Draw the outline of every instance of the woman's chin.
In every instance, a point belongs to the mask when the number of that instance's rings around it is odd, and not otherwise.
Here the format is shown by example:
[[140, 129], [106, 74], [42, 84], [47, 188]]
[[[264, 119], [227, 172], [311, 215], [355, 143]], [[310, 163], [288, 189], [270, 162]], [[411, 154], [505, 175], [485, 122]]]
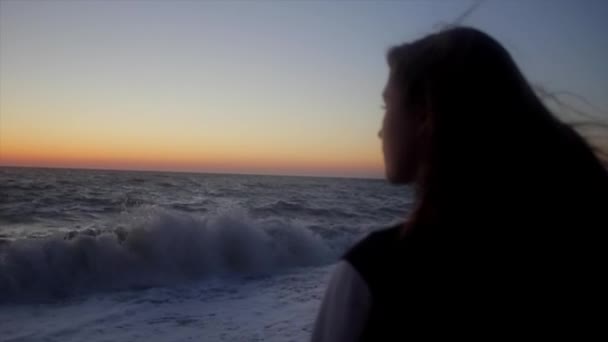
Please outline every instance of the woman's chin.
[[395, 170], [391, 168], [386, 168], [385, 171], [385, 176], [388, 182], [392, 184], [408, 184], [412, 182], [413, 181], [412, 177], [408, 177], [407, 173], [405, 172], [398, 172], [398, 170]]

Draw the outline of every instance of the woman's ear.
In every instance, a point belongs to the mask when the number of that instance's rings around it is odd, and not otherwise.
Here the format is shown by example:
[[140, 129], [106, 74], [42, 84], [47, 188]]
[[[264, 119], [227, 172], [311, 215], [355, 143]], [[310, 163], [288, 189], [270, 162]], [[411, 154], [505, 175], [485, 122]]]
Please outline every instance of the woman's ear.
[[416, 114], [414, 117], [413, 128], [413, 135], [417, 147], [421, 148], [425, 145], [430, 142], [430, 138], [432, 134], [433, 128], [433, 121], [432, 114], [425, 108], [420, 108], [416, 109]]
[[418, 132], [419, 138], [423, 140], [425, 144], [429, 144], [433, 131], [434, 122], [433, 115], [432, 86], [430, 80], [424, 80], [424, 100], [420, 106], [417, 116], [419, 120], [418, 125]]

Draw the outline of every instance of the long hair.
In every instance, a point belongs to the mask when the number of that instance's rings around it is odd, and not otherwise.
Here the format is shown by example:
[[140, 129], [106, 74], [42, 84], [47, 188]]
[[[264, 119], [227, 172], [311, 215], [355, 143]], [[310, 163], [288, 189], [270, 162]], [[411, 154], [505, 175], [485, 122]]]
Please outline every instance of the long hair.
[[[608, 228], [608, 173], [585, 140], [573, 129], [556, 118], [539, 98], [505, 49], [487, 34], [471, 28], [455, 27], [391, 49], [387, 57], [391, 71], [389, 82], [406, 108], [396, 115], [427, 116], [422, 120], [405, 120], [422, 123], [410, 148], [416, 148], [418, 173], [413, 185], [416, 191], [415, 209], [403, 227], [399, 247], [402, 255], [395, 258], [404, 272], [403, 291], [407, 292], [407, 307], [403, 308], [410, 319], [431, 320], [435, 326], [471, 327], [472, 321], [502, 327], [494, 333], [531, 330], [557, 334], [567, 328], [580, 332], [604, 326], [594, 314], [604, 307], [600, 298], [608, 285], [601, 274], [606, 267], [604, 230]], [[472, 314], [463, 316], [462, 307], [467, 307]], [[548, 325], [539, 325], [539, 316], [548, 321]]]
[[407, 232], [422, 235], [474, 241], [471, 239], [499, 242], [503, 245], [524, 241], [566, 240], [578, 236], [592, 238], [608, 227], [608, 173], [588, 144], [576, 131], [556, 118], [538, 97], [509, 54], [496, 40], [476, 29], [465, 27], [454, 27], [390, 49], [387, 58], [391, 73], [389, 80], [409, 108], [403, 116], [421, 112], [429, 117], [430, 127], [424, 139], [416, 142], [416, 148], [421, 151], [420, 174], [414, 185], [417, 190], [417, 205], [406, 225]]

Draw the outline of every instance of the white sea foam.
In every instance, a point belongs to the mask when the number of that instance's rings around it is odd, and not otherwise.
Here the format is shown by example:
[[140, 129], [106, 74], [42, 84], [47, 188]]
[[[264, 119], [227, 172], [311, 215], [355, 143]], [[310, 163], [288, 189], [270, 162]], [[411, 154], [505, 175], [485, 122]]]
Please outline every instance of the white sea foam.
[[76, 293], [94, 290], [140, 288], [171, 284], [182, 281], [222, 275], [251, 275], [272, 273], [279, 269], [302, 266], [321, 265], [333, 261], [341, 251], [337, 249], [335, 241], [328, 241], [296, 221], [276, 219], [252, 219], [242, 210], [234, 209], [221, 213], [198, 216], [152, 207], [142, 207], [130, 214], [112, 230], [99, 230], [90, 229], [66, 234], [58, 233], [42, 238], [19, 239], [4, 245], [0, 251], [0, 298], [5, 301], [16, 299], [22, 300], [32, 297], [61, 297]]

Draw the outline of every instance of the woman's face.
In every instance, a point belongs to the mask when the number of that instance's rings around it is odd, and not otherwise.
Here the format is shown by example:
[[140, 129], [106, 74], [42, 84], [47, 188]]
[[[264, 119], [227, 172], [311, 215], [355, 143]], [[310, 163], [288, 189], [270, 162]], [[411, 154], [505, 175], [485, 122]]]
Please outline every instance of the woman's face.
[[384, 115], [382, 127], [379, 135], [382, 140], [382, 144], [385, 166], [386, 177], [389, 182], [397, 184], [405, 184], [414, 182], [419, 168], [419, 147], [416, 140], [420, 140], [418, 127], [420, 124], [413, 113], [407, 112], [405, 108], [404, 93], [391, 84], [389, 80], [383, 92], [384, 108]]

